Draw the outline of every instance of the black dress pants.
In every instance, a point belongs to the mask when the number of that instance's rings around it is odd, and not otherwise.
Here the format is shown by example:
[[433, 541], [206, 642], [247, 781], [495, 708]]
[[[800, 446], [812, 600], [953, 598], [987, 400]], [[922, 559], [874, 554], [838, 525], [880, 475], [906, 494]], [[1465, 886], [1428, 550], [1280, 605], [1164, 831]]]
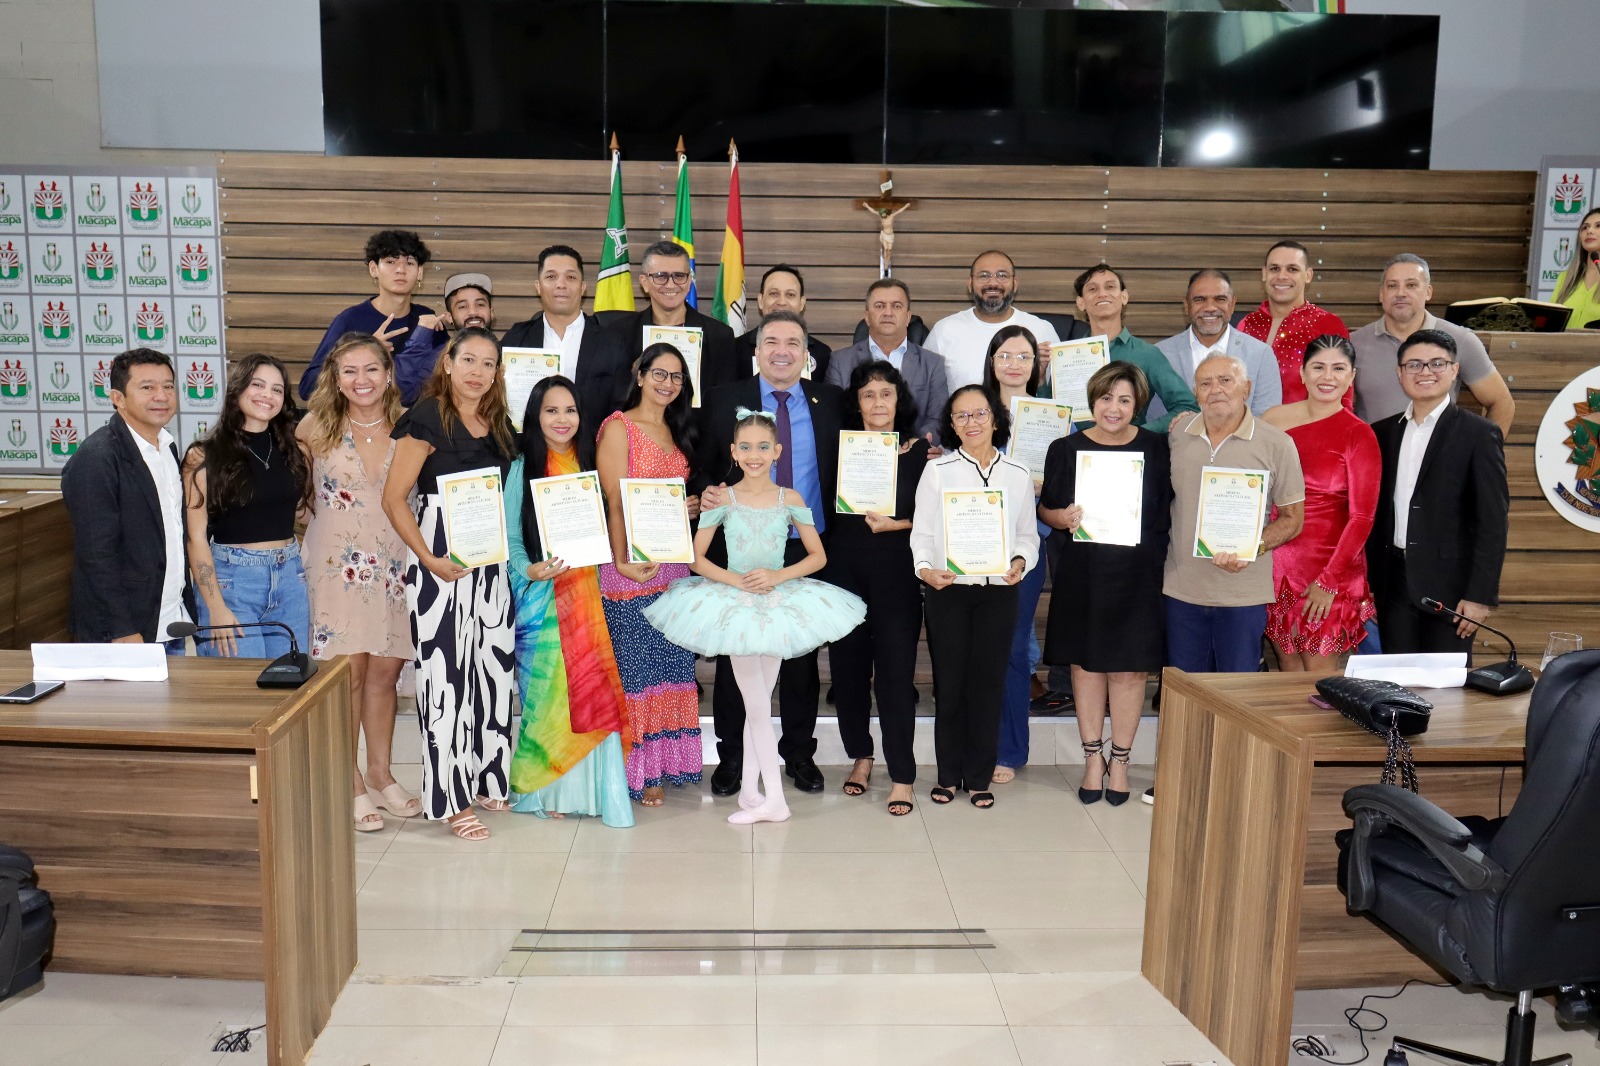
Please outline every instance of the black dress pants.
[[915, 780], [914, 736], [915, 732], [915, 664], [922, 619], [922, 583], [913, 573], [910, 552], [878, 552], [858, 550], [833, 554], [827, 568], [830, 582], [862, 598], [867, 604], [866, 618], [853, 632], [829, 646], [835, 710], [846, 754], [850, 759], [874, 758], [874, 745], [870, 730], [871, 698], [875, 693], [885, 761], [893, 783], [912, 784]]
[[[1473, 637], [1459, 637], [1456, 632], [1458, 621], [1447, 614], [1426, 612], [1411, 598], [1408, 586], [1404, 553], [1391, 547], [1384, 587], [1377, 592], [1379, 635], [1384, 653], [1430, 653], [1467, 652], [1470, 658]], [[1444, 605], [1453, 609], [1457, 604], [1451, 602]]]
[[[782, 729], [778, 745], [779, 756], [787, 763], [800, 759], [813, 760], [816, 749], [815, 732], [820, 692], [817, 651], [783, 661], [777, 688]], [[745, 708], [728, 656], [721, 656], [716, 661], [712, 705], [720, 761], [742, 763]], [[784, 565], [789, 566], [805, 557], [806, 550], [798, 538], [790, 538], [785, 547]]]
[[974, 792], [988, 790], [996, 763], [1005, 680], [1020, 593], [1016, 586], [953, 584], [942, 590], [927, 589], [924, 598], [936, 706], [935, 741], [939, 785]]

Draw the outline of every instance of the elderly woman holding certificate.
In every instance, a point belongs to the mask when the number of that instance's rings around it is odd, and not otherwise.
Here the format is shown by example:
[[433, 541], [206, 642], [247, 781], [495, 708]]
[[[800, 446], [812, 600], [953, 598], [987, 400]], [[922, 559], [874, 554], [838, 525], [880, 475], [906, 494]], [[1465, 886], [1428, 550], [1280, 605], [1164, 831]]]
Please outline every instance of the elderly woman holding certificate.
[[[522, 725], [510, 766], [511, 809], [544, 817], [571, 814], [599, 816], [608, 827], [629, 827], [635, 823], [624, 770], [625, 701], [602, 604], [596, 562], [580, 563], [591, 539], [606, 532], [595, 458], [595, 439], [580, 411], [576, 384], [559, 374], [534, 383], [526, 401], [519, 457], [512, 463], [505, 492], [511, 583], [515, 599], [517, 680], [521, 697]], [[565, 515], [552, 515], [528, 499], [571, 496]]]
[[[397, 442], [382, 496], [383, 510], [408, 550], [405, 583], [415, 649], [418, 719], [423, 735], [423, 809], [429, 819], [448, 819], [456, 836], [482, 841], [491, 834], [474, 812], [475, 801], [487, 810], [508, 810], [514, 645], [511, 591], [504, 565], [508, 557], [501, 487], [516, 446], [499, 367], [500, 345], [492, 331], [466, 326], [449, 343], [424, 387], [422, 399], [399, 419], [390, 434]], [[417, 511], [408, 501], [415, 488]]]
[[[1165, 436], [1134, 425], [1134, 419], [1150, 399], [1150, 387], [1142, 370], [1130, 363], [1116, 360], [1092, 374], [1086, 389], [1094, 421], [1083, 431], [1055, 442], [1049, 449], [1038, 515], [1051, 527], [1069, 532], [1047, 620], [1046, 661], [1070, 665], [1086, 769], [1078, 795], [1085, 805], [1102, 799], [1119, 806], [1130, 797], [1127, 768], [1144, 700], [1147, 673], [1163, 666], [1165, 650], [1161, 574], [1169, 537], [1171, 489], [1169, 451]], [[1104, 727], [1108, 706], [1111, 720], [1110, 752], [1105, 753]]]
[[[1045, 379], [1045, 361], [1032, 334], [1025, 326], [1013, 325], [998, 330], [991, 339], [984, 371], [984, 384], [995, 392], [1011, 419], [1011, 437], [1004, 451], [1030, 470], [1036, 488], [1042, 482], [1045, 456], [1052, 442], [1071, 431], [1073, 416], [1071, 408], [1051, 398], [1050, 384]], [[1035, 566], [1020, 583], [1017, 614], [1005, 680], [994, 783], [1007, 784], [1028, 761], [1029, 715], [1033, 671], [1039, 656], [1035, 624], [1036, 609], [1044, 587], [1047, 566]], [[1042, 543], [1051, 530], [1041, 523], [1036, 527]]]
[[951, 394], [941, 418], [941, 441], [946, 453], [927, 464], [918, 486], [910, 541], [915, 572], [928, 587], [924, 601], [936, 707], [935, 742], [938, 783], [929, 794], [934, 803], [950, 804], [957, 789], [966, 789], [974, 806], [989, 809], [995, 800], [989, 789], [996, 763], [1000, 711], [994, 696], [1003, 686], [1016, 619], [1019, 583], [1038, 562], [1038, 539], [1031, 472], [999, 451], [1009, 440], [1010, 419], [998, 396], [985, 385], [968, 385]]
[[[828, 648], [840, 735], [854, 766], [842, 789], [849, 795], [865, 795], [871, 777], [874, 749], [869, 723], [872, 698], [875, 692], [884, 753], [892, 785], [887, 803], [889, 814], [901, 816], [913, 811], [915, 706], [914, 669], [921, 624], [922, 591], [911, 566], [910, 531], [916, 490], [928, 460], [929, 444], [916, 435], [919, 413], [903, 376], [887, 361], [868, 361], [854, 367], [845, 396], [844, 438], [876, 434], [893, 442], [895, 497], [892, 508], [862, 513], [840, 506], [830, 526], [831, 557], [824, 579], [859, 596], [867, 605], [866, 621]], [[841, 476], [841, 501], [847, 491]]]

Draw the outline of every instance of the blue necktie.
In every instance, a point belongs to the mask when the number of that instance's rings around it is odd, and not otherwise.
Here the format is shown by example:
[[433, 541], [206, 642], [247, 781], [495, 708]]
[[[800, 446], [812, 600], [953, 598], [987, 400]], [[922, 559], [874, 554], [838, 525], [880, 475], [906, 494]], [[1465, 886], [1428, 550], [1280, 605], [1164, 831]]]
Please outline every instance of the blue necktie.
[[775, 390], [773, 396], [778, 401], [775, 414], [777, 439], [782, 451], [776, 465], [776, 480], [780, 486], [794, 488], [792, 458], [792, 436], [790, 418], [788, 407], [789, 392]]

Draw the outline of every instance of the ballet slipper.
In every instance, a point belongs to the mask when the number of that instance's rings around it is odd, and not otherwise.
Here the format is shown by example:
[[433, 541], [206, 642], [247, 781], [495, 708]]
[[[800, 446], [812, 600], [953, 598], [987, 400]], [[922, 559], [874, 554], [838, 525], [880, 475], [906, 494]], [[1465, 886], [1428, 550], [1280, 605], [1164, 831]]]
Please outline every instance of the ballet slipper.
[[765, 802], [765, 796], [756, 788], [746, 789], [742, 788], [738, 795], [738, 804], [741, 809], [750, 810], [761, 807]]
[[739, 825], [754, 824], [760, 822], [780, 822], [788, 820], [791, 816], [791, 812], [787, 805], [779, 806], [765, 805], [751, 809], [737, 811], [729, 815], [728, 820], [731, 824]]

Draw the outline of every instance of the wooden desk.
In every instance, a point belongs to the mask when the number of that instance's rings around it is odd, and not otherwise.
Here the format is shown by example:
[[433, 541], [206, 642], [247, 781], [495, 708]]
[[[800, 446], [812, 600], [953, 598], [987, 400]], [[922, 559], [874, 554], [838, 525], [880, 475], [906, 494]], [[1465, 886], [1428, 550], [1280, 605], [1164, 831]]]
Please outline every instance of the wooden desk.
[[[356, 963], [356, 925], [348, 666], [342, 658], [330, 661], [300, 690], [258, 689], [254, 682], [265, 661], [174, 658], [168, 683], [77, 682], [33, 705], [0, 705], [0, 839], [30, 852], [55, 903], [58, 926], [52, 968], [71, 971], [265, 980], [269, 1064], [301, 1064]], [[0, 684], [5, 691], [31, 678], [31, 658], [26, 652], [0, 652]]]
[[73, 530], [59, 488], [59, 478], [31, 477], [0, 477], [0, 649], [27, 649], [32, 642], [63, 642], [69, 640], [70, 577], [73, 564]]
[[[1170, 667], [1164, 673], [1142, 971], [1237, 1066], [1282, 1066], [1288, 1060], [1294, 989], [1397, 984], [1410, 976], [1439, 981], [1440, 975], [1374, 922], [1347, 914], [1336, 883], [1335, 831], [1350, 826], [1340, 804], [1348, 787], [1378, 781], [1386, 745], [1336, 714], [1308, 704], [1314, 678], [1301, 673], [1190, 675]], [[1527, 695], [1500, 698], [1456, 688], [1424, 693], [1435, 706], [1428, 733], [1412, 739], [1421, 794], [1455, 815], [1497, 816], [1509, 808], [1521, 786]]]

